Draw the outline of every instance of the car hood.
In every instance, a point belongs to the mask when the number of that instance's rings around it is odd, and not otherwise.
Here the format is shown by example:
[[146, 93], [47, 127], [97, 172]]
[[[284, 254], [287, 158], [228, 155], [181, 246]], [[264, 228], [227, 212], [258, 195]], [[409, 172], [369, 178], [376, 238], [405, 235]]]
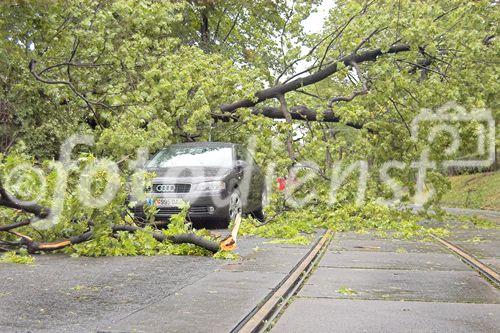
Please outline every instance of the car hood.
[[212, 181], [222, 180], [228, 176], [233, 171], [229, 168], [217, 167], [171, 167], [169, 168], [147, 168], [146, 171], [156, 173], [156, 177], [153, 179], [153, 183], [164, 183], [168, 184], [183, 183], [198, 183]]

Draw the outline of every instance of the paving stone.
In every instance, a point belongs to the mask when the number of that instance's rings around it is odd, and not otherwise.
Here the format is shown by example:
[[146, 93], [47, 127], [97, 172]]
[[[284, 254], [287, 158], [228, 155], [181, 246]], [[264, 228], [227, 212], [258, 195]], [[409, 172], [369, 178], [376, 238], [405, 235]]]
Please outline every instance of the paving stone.
[[486, 229], [472, 228], [464, 229], [458, 228], [453, 230], [452, 230], [450, 235], [445, 238], [451, 241], [473, 241], [477, 239], [481, 241], [486, 241], [495, 242], [500, 247], [500, 230], [496, 229]]
[[124, 316], [183, 288], [202, 278], [227, 262], [205, 257], [174, 256], [130, 257], [72, 258], [67, 255], [36, 255], [35, 265], [21, 265], [0, 263], [0, 332], [90, 332], [96, 328], [97, 323]]
[[[424, 271], [402, 270], [370, 269], [355, 269], [319, 267], [308, 280], [298, 295], [304, 297], [321, 297], [363, 299], [402, 300], [413, 300], [435, 302], [480, 303], [500, 303], [500, 292], [473, 271]], [[352, 295], [345, 295], [340, 292], [343, 288], [350, 288], [357, 293]]]
[[258, 249], [258, 250], [242, 259], [233, 263], [229, 263], [221, 268], [222, 269], [230, 271], [261, 271], [280, 272], [286, 274], [288, 274], [293, 267], [305, 256], [310, 249], [310, 246], [281, 247], [275, 246], [267, 246], [264, 248]]
[[265, 273], [259, 272], [233, 272], [221, 271], [209, 275], [194, 284], [143, 309], [126, 317], [109, 324], [100, 326], [99, 332], [146, 332], [150, 333], [179, 332], [228, 332], [250, 312], [283, 278], [283, 274], [269, 272]]
[[497, 258], [485, 258], [481, 259], [481, 261], [497, 272], [500, 272], [500, 259], [496, 257]]
[[463, 333], [478, 332], [491, 333], [500, 331], [500, 305], [494, 304], [472, 304], [378, 301], [341, 300], [331, 299], [316, 299], [298, 298], [288, 307], [271, 332], [275, 333], [284, 332], [289, 333], [298, 332], [344, 332], [348, 333], [357, 332], [446, 332]]
[[349, 231], [351, 232], [347, 232], [335, 233], [334, 238], [336, 240], [354, 239], [355, 240], [381, 240], [382, 238], [373, 233], [369, 233], [369, 232], [365, 233], [355, 232]]
[[329, 251], [322, 259], [319, 265], [323, 267], [354, 268], [372, 268], [393, 269], [416, 270], [470, 270], [470, 268], [459, 260], [452, 254], [438, 253], [404, 253], [382, 252], [362, 252], [352, 251], [336, 253]]
[[452, 242], [456, 245], [477, 258], [480, 259], [488, 257], [498, 257], [498, 255], [500, 248], [498, 245], [491, 242], [482, 242], [478, 243], [468, 242]]
[[[329, 248], [310, 277], [273, 328], [271, 332], [470, 332], [500, 332], [500, 291], [490, 284], [455, 255], [436, 243], [427, 243], [380, 238], [372, 234], [359, 234], [350, 232], [336, 234]], [[490, 230], [478, 231], [473, 228], [465, 230], [458, 228], [453, 240], [475, 255], [487, 256], [483, 261], [493, 267], [498, 267], [498, 232]]]
[[400, 251], [409, 252], [437, 252], [446, 253], [445, 249], [436, 243], [422, 242], [413, 242], [400, 240], [360, 239], [334, 239], [330, 246], [330, 251], [354, 251], [377, 252], [402, 252]]
[[[0, 332], [94, 332], [98, 330], [105, 332], [184, 332], [229, 331], [261, 301], [267, 296], [309, 250], [311, 246], [269, 244], [267, 239], [255, 237], [242, 237], [238, 242], [241, 259], [235, 261], [214, 259], [209, 257], [178, 256], [86, 258], [73, 258], [63, 255], [41, 255], [36, 257], [35, 265], [20, 265], [0, 263]], [[222, 235], [228, 230], [219, 230]]]

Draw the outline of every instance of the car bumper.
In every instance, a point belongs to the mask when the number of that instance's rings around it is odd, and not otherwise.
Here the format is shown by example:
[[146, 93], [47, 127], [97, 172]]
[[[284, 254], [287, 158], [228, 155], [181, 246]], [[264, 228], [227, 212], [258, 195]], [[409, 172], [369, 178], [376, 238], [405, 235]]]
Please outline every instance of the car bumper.
[[[222, 219], [227, 218], [229, 209], [229, 196], [225, 191], [219, 193], [185, 194], [181, 193], [161, 194], [154, 194], [154, 199], [165, 198], [169, 198], [182, 199], [190, 204], [188, 215], [190, 219], [202, 219], [207, 218]], [[182, 210], [177, 207], [162, 207], [160, 206], [155, 217], [156, 220], [168, 220], [173, 215], [178, 213]], [[144, 203], [138, 203], [133, 209], [135, 216], [141, 218], [146, 218], [143, 208]]]

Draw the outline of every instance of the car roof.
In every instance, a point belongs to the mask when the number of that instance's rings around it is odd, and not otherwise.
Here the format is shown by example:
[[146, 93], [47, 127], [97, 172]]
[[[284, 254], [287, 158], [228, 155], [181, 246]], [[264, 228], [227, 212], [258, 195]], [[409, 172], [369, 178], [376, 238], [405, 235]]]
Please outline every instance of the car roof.
[[172, 147], [205, 147], [224, 148], [231, 148], [237, 146], [238, 146], [238, 144], [226, 142], [191, 142], [187, 143], [183, 143], [173, 144], [169, 146]]

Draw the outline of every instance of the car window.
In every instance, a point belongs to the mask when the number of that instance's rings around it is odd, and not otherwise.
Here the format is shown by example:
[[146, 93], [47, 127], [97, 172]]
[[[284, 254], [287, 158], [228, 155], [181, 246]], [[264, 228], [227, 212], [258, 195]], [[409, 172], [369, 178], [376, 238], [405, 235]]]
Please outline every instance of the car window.
[[244, 152], [242, 147], [241, 146], [237, 146], [235, 147], [236, 155], [236, 159], [239, 160], [246, 160], [246, 154]]
[[232, 149], [229, 147], [170, 147], [160, 152], [146, 165], [151, 168], [182, 167], [223, 167], [228, 168], [232, 167]]

